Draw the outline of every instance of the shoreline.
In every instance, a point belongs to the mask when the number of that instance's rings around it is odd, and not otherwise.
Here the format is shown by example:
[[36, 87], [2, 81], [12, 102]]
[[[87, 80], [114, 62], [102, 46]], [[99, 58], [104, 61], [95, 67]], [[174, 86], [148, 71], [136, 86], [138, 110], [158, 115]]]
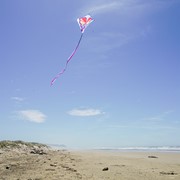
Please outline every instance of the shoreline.
[[[144, 150], [138, 149], [140, 150], [134, 149], [129, 149], [131, 150], [127, 149], [85, 149], [81, 148], [83, 149], [79, 148], [64, 148], [64, 150], [65, 150], [70, 151], [77, 151], [77, 152], [79, 151], [84, 152], [82, 151], [87, 152], [85, 151], [94, 152], [92, 151], [97, 152], [112, 152], [116, 153], [121, 152], [136, 153], [139, 153], [137, 152], [142, 153], [180, 153], [180, 150], [150, 150], [152, 149], [148, 150]], [[57, 150], [59, 149], [57, 148], [54, 149]], [[63, 150], [60, 148], [59, 150]]]

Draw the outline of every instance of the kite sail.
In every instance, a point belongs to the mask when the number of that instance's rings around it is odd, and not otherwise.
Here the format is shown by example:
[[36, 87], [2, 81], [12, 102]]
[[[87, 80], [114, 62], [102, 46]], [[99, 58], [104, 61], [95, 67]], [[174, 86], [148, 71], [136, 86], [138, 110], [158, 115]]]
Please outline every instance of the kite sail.
[[68, 63], [69, 63], [72, 58], [75, 54], [79, 46], [83, 36], [83, 34], [85, 30], [90, 23], [94, 21], [90, 15], [86, 15], [86, 16], [79, 18], [77, 20], [78, 23], [81, 31], [81, 35], [79, 40], [74, 50], [67, 60], [65, 66], [56, 76], [56, 77], [53, 78], [51, 82], [51, 87], [57, 79], [66, 71]]

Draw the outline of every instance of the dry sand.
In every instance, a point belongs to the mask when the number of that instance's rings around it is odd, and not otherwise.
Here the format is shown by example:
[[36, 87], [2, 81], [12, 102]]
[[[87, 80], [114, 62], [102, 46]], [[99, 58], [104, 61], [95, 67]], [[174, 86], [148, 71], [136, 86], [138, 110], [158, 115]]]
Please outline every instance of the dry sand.
[[[159, 153], [137, 152], [107, 152], [98, 151], [94, 152], [75, 152], [76, 156], [81, 160], [77, 165], [78, 172], [82, 173], [84, 179], [104, 180], [108, 179], [113, 180], [164, 180], [169, 179], [180, 180], [180, 153]], [[105, 168], [106, 171], [101, 171]]]
[[74, 180], [78, 179], [89, 180], [173, 180], [180, 180], [180, 153], [174, 153], [136, 152], [118, 152], [96, 151], [53, 151], [49, 151], [43, 154], [35, 154], [27, 152], [7, 151], [0, 151], [0, 180]]

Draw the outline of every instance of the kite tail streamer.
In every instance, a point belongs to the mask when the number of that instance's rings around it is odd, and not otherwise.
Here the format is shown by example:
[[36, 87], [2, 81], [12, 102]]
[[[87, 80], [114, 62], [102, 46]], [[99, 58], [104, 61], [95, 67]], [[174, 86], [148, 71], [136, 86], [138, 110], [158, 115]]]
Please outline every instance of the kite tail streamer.
[[69, 63], [72, 58], [75, 54], [79, 46], [83, 36], [83, 33], [81, 33], [81, 35], [77, 45], [76, 46], [76, 47], [68, 59], [67, 58], [66, 64], [64, 68], [65, 69], [61, 69], [63, 70], [59, 72], [56, 77], [53, 78], [51, 82], [51, 87], [57, 79], [66, 71], [68, 63]]

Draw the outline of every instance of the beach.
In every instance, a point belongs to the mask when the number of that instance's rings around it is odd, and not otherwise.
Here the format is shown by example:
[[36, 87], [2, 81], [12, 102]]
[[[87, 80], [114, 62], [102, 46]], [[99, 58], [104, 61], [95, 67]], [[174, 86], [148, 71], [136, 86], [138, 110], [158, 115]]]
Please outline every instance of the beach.
[[130, 180], [156, 180], [176, 179], [176, 180], [180, 179], [180, 153], [167, 153], [159, 152], [161, 153], [149, 152], [119, 152], [97, 151], [92, 151], [88, 152], [77, 152], [74, 154], [82, 160], [77, 166], [78, 170], [84, 175], [85, 179], [98, 179], [98, 180], [102, 179], [121, 180], [125, 179]]
[[52, 150], [34, 150], [28, 151], [20, 150], [14, 149], [16, 150], [0, 150], [0, 180], [69, 180], [74, 180], [78, 179], [89, 180], [147, 180], [171, 180], [169, 179], [180, 180], [180, 153], [172, 152], [129, 152], [107, 151], [99, 151], [95, 150], [83, 151]]

